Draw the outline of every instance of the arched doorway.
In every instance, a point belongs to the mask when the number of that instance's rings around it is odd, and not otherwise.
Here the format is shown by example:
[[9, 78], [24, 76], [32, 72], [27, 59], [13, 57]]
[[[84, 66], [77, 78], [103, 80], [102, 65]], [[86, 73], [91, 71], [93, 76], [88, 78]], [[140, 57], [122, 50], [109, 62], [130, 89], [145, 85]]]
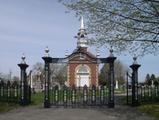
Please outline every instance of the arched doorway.
[[84, 85], [87, 85], [89, 88], [90, 84], [90, 70], [88, 66], [84, 65], [79, 65], [78, 67], [77, 65], [76, 74], [76, 86], [79, 87], [84, 87]]

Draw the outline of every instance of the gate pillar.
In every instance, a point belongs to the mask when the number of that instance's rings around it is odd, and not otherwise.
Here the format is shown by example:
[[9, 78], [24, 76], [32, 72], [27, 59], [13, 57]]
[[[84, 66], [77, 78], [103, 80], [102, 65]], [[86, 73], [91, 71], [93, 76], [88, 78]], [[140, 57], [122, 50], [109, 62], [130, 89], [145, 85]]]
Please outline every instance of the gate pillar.
[[49, 96], [50, 92], [49, 93], [50, 89], [50, 63], [52, 60], [51, 56], [50, 58], [48, 53], [49, 51], [47, 47], [45, 50], [46, 55], [43, 57], [41, 58], [44, 60], [45, 64], [44, 68], [45, 72], [45, 81], [44, 85], [45, 83], [44, 94], [44, 106], [45, 108], [49, 108], [50, 106], [50, 94]]
[[132, 70], [132, 106], [136, 106], [139, 105], [139, 101], [138, 98], [139, 100], [138, 91], [138, 68], [142, 65], [137, 64], [137, 60], [136, 62], [137, 58], [138, 57], [134, 57], [133, 59], [134, 61], [132, 65], [130, 67]]
[[28, 96], [27, 82], [26, 69], [29, 65], [27, 65], [25, 61], [25, 57], [23, 54], [22, 58], [22, 62], [19, 64], [17, 65], [19, 66], [21, 71], [20, 76], [20, 104], [23, 105], [27, 105], [29, 103]]
[[116, 58], [117, 57], [114, 57], [112, 48], [110, 51], [110, 55], [111, 56], [107, 57], [107, 60], [109, 64], [109, 72], [108, 79], [109, 77], [108, 81], [109, 79], [108, 84], [108, 89], [109, 87], [108, 96], [108, 107], [110, 108], [114, 108], [114, 62]]

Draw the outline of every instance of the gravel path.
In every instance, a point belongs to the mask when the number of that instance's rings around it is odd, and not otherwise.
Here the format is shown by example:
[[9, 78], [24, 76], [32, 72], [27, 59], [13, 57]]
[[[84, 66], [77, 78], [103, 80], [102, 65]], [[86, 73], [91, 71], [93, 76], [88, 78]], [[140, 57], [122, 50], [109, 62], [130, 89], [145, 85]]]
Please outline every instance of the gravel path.
[[158, 119], [148, 117], [136, 111], [136, 108], [129, 107], [127, 106], [123, 106], [117, 105], [114, 109], [104, 108], [64, 108], [63, 107], [59, 108], [53, 108], [45, 109], [42, 107], [35, 106], [22, 108], [19, 108], [6, 113], [1, 113], [0, 116], [0, 120], [156, 120]]

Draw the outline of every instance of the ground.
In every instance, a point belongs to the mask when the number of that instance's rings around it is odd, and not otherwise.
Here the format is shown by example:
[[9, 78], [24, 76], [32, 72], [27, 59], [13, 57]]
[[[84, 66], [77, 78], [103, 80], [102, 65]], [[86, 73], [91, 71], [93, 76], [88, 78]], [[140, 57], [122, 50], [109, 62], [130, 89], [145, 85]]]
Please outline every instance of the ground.
[[0, 120], [157, 120], [157, 119], [149, 117], [143, 114], [138, 112], [135, 107], [131, 107], [127, 106], [116, 105], [116, 106], [114, 109], [105, 107], [106, 108], [95, 107], [97, 108], [65, 108], [61, 107], [57, 108], [50, 108], [46, 109], [41, 106], [33, 106], [15, 109], [10, 111], [6, 113], [1, 113], [0, 116]]

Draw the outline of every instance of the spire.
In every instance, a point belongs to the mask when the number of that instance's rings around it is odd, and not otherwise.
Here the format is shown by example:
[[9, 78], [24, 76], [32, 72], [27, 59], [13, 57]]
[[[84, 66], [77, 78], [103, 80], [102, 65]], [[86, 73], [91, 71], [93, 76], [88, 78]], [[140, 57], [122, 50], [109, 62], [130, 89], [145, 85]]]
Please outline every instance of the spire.
[[86, 29], [84, 27], [84, 23], [83, 16], [81, 16], [81, 23], [79, 31], [77, 34], [76, 39], [77, 37], [77, 47], [80, 48], [87, 48], [88, 47], [87, 43], [88, 45], [87, 36]]
[[84, 29], [84, 23], [83, 16], [81, 16], [81, 24], [80, 29]]

